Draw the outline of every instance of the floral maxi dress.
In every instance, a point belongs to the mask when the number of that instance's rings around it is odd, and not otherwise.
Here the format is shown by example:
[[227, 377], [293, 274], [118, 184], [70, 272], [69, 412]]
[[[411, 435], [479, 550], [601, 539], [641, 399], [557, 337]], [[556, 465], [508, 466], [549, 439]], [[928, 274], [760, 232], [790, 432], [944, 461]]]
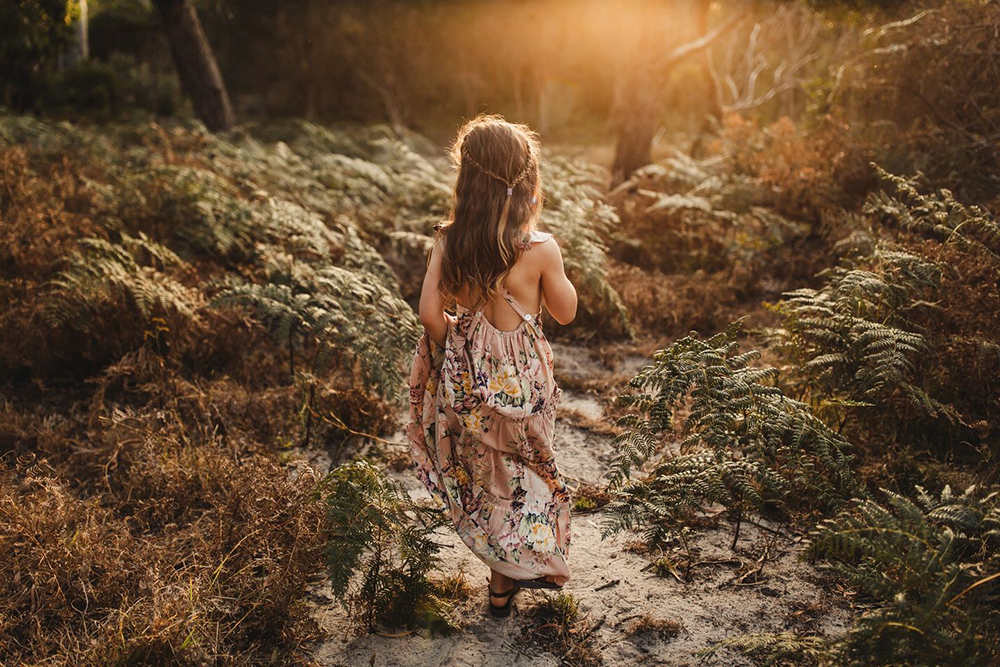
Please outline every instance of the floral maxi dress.
[[[482, 313], [459, 306], [455, 317], [450, 317], [446, 345], [443, 349], [424, 334], [416, 346], [410, 378], [410, 419], [407, 432], [411, 452], [422, 482], [444, 505], [461, 539], [483, 562], [504, 575], [521, 580], [551, 575], [557, 585], [570, 579], [567, 560], [570, 537], [569, 492], [556, 466], [552, 447], [556, 408], [561, 392], [554, 379], [552, 351], [540, 327], [539, 314], [528, 314], [503, 286], [499, 292], [523, 319], [519, 327], [509, 332], [495, 328]], [[545, 240], [551, 235], [533, 232], [528, 243]]]

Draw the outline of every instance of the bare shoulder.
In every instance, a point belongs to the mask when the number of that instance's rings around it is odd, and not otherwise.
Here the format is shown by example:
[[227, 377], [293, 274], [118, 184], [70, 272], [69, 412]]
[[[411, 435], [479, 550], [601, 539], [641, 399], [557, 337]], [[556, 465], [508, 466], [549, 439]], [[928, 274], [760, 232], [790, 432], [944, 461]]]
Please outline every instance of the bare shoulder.
[[525, 255], [529, 257], [533, 263], [537, 263], [541, 265], [558, 261], [561, 257], [561, 251], [557, 241], [554, 236], [549, 235], [546, 239], [532, 244], [530, 248], [526, 251]]
[[559, 247], [556, 238], [550, 234], [546, 234], [538, 238], [533, 238], [531, 243], [525, 252], [528, 254], [534, 254], [540, 256], [557, 252]]

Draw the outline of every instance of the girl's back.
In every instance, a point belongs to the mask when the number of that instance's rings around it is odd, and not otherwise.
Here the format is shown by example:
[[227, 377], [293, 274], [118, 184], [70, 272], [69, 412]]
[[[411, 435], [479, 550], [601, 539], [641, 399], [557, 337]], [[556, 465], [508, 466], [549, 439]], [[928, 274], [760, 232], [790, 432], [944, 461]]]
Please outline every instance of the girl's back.
[[[529, 313], [540, 313], [543, 303], [542, 281], [546, 268], [553, 267], [553, 250], [556, 242], [550, 234], [534, 231], [531, 235], [521, 255], [503, 279], [503, 285], [511, 296]], [[508, 301], [498, 294], [482, 307], [484, 315], [493, 326], [502, 330], [512, 330], [518, 327], [523, 320]], [[455, 296], [456, 302], [464, 308], [474, 310], [468, 287], [462, 287]]]

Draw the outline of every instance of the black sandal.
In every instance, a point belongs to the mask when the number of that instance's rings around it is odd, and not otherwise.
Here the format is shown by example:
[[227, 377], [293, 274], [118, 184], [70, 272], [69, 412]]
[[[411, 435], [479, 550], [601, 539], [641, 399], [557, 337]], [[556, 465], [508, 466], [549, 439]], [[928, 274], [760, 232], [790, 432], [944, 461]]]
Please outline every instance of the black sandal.
[[517, 588], [556, 590], [562, 590], [563, 586], [546, 580], [544, 576], [535, 579], [525, 580], [515, 580], [513, 585]]
[[[490, 583], [488, 583], [488, 589], [491, 599], [489, 599], [489, 611], [492, 616], [496, 618], [503, 618], [509, 616], [511, 603], [518, 589], [515, 581], [515, 585], [508, 591], [504, 593], [497, 593], [493, 591]], [[494, 605], [492, 601], [492, 597], [503, 598], [507, 598], [506, 602], [501, 606]]]

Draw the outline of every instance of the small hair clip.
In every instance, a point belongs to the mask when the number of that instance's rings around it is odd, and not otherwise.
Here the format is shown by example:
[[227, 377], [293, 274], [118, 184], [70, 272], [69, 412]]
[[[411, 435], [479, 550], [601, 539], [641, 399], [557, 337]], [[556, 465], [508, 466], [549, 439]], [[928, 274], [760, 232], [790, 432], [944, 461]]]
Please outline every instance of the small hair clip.
[[537, 203], [538, 199], [537, 196], [533, 196], [531, 200], [531, 204], [533, 205]]
[[507, 189], [507, 195], [509, 198], [512, 194], [512, 192], [513, 188], [509, 187]]

